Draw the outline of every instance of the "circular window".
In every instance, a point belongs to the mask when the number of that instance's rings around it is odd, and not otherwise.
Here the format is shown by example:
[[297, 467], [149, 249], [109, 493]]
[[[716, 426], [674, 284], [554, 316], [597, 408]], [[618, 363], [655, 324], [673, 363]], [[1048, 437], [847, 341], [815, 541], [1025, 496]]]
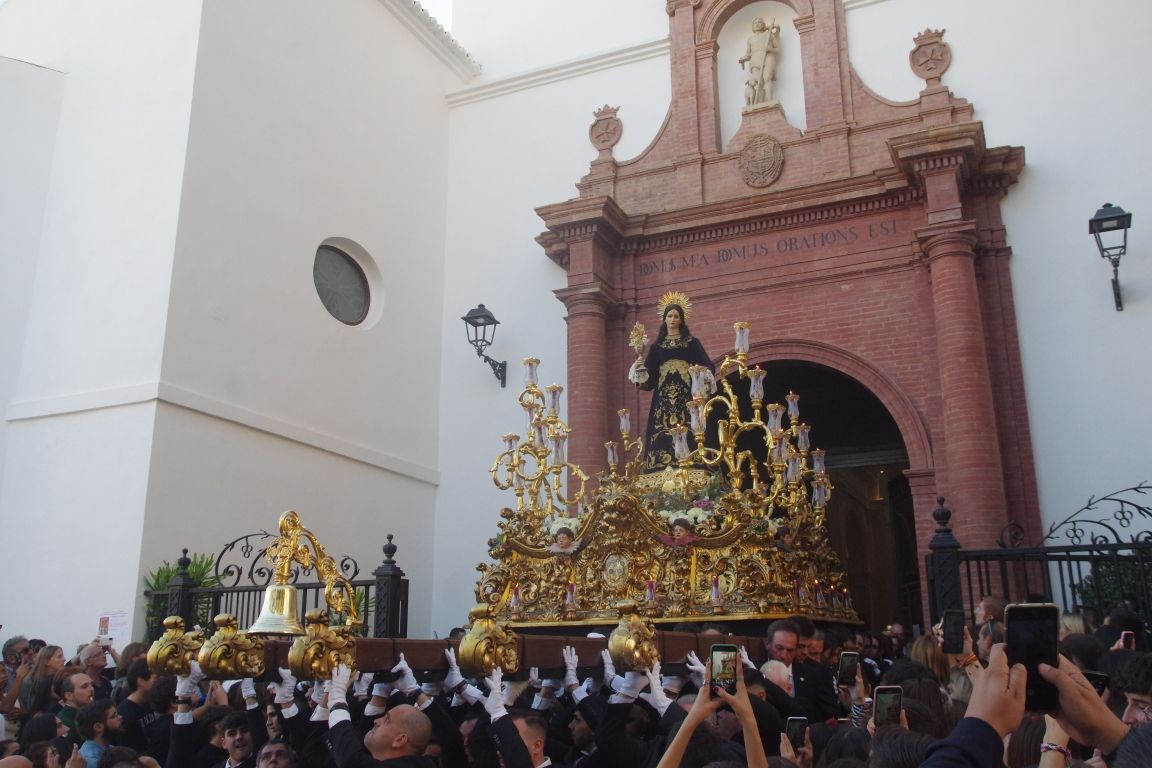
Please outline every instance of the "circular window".
[[317, 250], [314, 265], [314, 281], [318, 296], [329, 313], [338, 320], [349, 325], [357, 325], [363, 322], [368, 313], [370, 302], [369, 284], [364, 271], [356, 260], [346, 253], [328, 245], [321, 245]]

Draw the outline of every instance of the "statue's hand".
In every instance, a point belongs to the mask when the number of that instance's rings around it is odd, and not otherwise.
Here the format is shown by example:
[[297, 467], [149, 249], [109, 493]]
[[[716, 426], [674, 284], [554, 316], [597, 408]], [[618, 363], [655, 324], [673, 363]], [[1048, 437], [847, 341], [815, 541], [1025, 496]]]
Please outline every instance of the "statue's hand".
[[649, 378], [649, 374], [646, 368], [642, 362], [638, 360], [631, 365], [628, 374], [628, 380], [637, 385], [641, 385], [647, 382]]

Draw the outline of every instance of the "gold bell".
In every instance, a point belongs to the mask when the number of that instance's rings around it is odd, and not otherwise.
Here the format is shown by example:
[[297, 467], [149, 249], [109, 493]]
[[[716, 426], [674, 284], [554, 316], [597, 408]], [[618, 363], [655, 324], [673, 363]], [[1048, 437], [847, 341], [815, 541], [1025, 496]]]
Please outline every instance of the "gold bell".
[[305, 631], [299, 620], [299, 615], [296, 586], [289, 584], [276, 584], [267, 586], [261, 611], [257, 619], [248, 629], [250, 635], [266, 635], [303, 636]]

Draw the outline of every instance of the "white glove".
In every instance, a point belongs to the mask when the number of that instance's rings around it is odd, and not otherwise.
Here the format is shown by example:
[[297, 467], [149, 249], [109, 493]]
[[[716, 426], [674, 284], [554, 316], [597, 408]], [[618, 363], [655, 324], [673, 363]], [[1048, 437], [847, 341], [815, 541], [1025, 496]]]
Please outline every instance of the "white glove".
[[365, 699], [369, 697], [369, 688], [372, 682], [373, 674], [369, 672], [362, 672], [358, 677], [354, 685], [353, 696], [358, 699]]
[[444, 681], [445, 688], [455, 690], [464, 680], [456, 660], [455, 654], [453, 649], [449, 648], [443, 652], [448, 663], [448, 671]]
[[603, 678], [606, 683], [610, 683], [616, 676], [615, 666], [608, 649], [601, 650], [601, 655], [603, 663]]
[[177, 677], [177, 681], [176, 698], [196, 698], [200, 693], [198, 686], [205, 676], [200, 667], [197, 661], [191, 661], [188, 675], [182, 675]]
[[539, 676], [539, 667], [531, 667], [529, 672], [528, 683], [533, 688], [538, 690], [542, 688], [542, 683]]
[[624, 678], [624, 683], [619, 691], [609, 699], [609, 703], [629, 703], [635, 700], [639, 694], [648, 684], [648, 679], [645, 673], [634, 671], [628, 671]]
[[347, 705], [347, 690], [351, 680], [352, 671], [346, 664], [338, 664], [332, 671], [330, 684], [328, 694], [328, 707], [330, 708], [336, 704], [343, 704]]
[[686, 681], [683, 677], [671, 675], [662, 676], [660, 682], [662, 690], [669, 692], [674, 696], [678, 696], [683, 688]]
[[460, 690], [460, 695], [468, 704], [477, 704], [475, 703], [486, 701], [484, 694], [475, 685], [467, 684]]
[[579, 686], [579, 682], [576, 671], [578, 664], [578, 657], [575, 648], [571, 646], [565, 646], [563, 649], [563, 657], [565, 665], [565, 670], [564, 684], [566, 687], [571, 686]]
[[484, 698], [484, 705], [492, 720], [495, 720], [502, 716], [507, 714], [502, 691], [502, 669], [499, 667], [495, 667], [487, 679], [489, 691], [488, 695]]
[[700, 660], [694, 651], [689, 651], [686, 658], [686, 665], [689, 670], [691, 680], [698, 689], [702, 689], [704, 684], [704, 676], [706, 673], [706, 667]]
[[628, 373], [628, 380], [634, 384], [641, 385], [647, 382], [649, 378], [649, 374], [642, 361], [637, 360], [630, 367]]
[[743, 646], [739, 646], [739, 656], [743, 665], [742, 670], [750, 670], [755, 668], [748, 655], [746, 648]]
[[650, 693], [645, 695], [647, 700], [662, 716], [667, 709], [672, 704], [672, 700], [665, 694], [660, 673], [661, 669], [659, 662], [655, 662], [651, 668], [647, 671]]
[[421, 690], [427, 697], [435, 697], [441, 694], [443, 687], [441, 682], [427, 682], [420, 685]]
[[296, 684], [296, 680], [289, 668], [279, 668], [280, 683], [276, 685], [276, 691], [274, 703], [278, 705], [291, 705], [294, 700], [294, 691]]
[[244, 678], [241, 682], [242, 697], [246, 699], [255, 699], [257, 694], [253, 678]]
[[406, 661], [403, 652], [399, 657], [399, 662], [390, 670], [394, 673], [400, 674], [400, 678], [395, 681], [394, 685], [405, 693], [412, 693], [419, 689], [419, 685], [416, 680], [412, 671]]
[[377, 697], [387, 699], [389, 698], [392, 690], [392, 683], [382, 682], [380, 683], [375, 683], [372, 688], [372, 697], [375, 698]]
[[323, 701], [326, 688], [331, 683], [328, 681], [316, 681], [312, 688], [310, 697], [313, 702], [319, 706]]

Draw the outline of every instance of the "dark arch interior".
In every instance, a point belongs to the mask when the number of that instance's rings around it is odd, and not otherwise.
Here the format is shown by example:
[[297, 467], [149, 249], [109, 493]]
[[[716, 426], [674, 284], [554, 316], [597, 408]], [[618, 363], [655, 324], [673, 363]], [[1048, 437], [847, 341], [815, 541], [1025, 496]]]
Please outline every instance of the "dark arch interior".
[[[784, 403], [789, 391], [799, 394], [800, 420], [810, 425], [812, 447], [826, 449], [826, 464], [835, 489], [827, 513], [829, 538], [846, 571], [855, 607], [871, 628], [877, 630], [894, 621], [917, 625], [922, 619], [918, 554], [911, 494], [903, 470], [909, 467], [906, 450], [898, 426], [878, 398], [858, 381], [826, 365], [796, 360], [759, 362], [765, 372], [765, 403]], [[747, 381], [733, 378], [729, 380], [741, 400], [746, 414], [751, 413]], [[752, 438], [739, 446], [763, 454], [765, 449]], [[708, 429], [715, 436], [714, 423]]]

